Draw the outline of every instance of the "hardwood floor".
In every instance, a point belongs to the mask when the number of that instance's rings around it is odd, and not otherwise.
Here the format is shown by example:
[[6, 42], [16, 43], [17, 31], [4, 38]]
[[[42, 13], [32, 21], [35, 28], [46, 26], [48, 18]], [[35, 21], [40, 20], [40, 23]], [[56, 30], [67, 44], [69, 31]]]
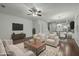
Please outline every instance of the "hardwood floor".
[[79, 48], [74, 39], [67, 39], [67, 41], [63, 42], [65, 41], [60, 41], [59, 47], [60, 45], [60, 50], [62, 51], [64, 56], [79, 56]]

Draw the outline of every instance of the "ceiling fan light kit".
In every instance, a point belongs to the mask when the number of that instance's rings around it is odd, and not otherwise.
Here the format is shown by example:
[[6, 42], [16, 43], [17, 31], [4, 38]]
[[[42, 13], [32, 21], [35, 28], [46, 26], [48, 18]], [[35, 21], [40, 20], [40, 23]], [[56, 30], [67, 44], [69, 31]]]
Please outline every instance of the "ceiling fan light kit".
[[43, 11], [39, 10], [39, 11], [34, 7], [28, 10], [30, 12], [26, 15], [38, 16], [42, 16], [41, 13]]
[[34, 13], [31, 15], [36, 16], [38, 15]]

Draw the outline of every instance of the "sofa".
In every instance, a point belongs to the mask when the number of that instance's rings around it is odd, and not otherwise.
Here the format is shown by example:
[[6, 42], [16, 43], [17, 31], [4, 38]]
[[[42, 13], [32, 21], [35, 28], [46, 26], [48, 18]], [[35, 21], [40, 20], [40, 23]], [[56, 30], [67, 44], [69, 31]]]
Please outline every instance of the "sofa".
[[5, 48], [2, 41], [1, 40], [0, 38], [0, 56], [7, 56], [5, 49]]
[[[10, 39], [3, 39], [5, 40], [0, 40], [3, 44], [4, 46], [3, 45], [4, 49], [2, 49], [2, 54], [0, 51], [0, 57], [1, 55], [12, 56], [35, 56], [35, 54], [31, 51], [25, 48], [24, 47], [24, 43], [23, 42], [18, 44], [16, 44], [14, 45], [12, 40]], [[0, 47], [1, 49], [1, 45]]]

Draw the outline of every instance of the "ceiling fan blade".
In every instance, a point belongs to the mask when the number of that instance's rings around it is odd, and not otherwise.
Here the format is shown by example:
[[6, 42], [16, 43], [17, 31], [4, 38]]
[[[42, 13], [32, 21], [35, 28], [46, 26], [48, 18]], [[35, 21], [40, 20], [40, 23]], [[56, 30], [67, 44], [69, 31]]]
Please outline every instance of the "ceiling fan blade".
[[31, 14], [26, 14], [29, 15], [33, 15]]
[[39, 10], [38, 13], [41, 13], [43, 11]]
[[32, 12], [32, 10], [28, 10], [31, 12]]
[[43, 16], [41, 14], [37, 14], [39, 16]]

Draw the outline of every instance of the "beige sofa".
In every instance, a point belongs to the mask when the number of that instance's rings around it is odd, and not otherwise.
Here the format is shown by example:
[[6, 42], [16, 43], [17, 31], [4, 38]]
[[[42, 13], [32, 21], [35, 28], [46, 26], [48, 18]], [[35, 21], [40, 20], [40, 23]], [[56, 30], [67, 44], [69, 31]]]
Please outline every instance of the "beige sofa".
[[0, 40], [0, 56], [7, 56], [3, 43], [1, 39]]
[[35, 54], [31, 51], [27, 49], [24, 48], [24, 43], [21, 43], [14, 45], [12, 41], [13, 40], [5, 39], [3, 40], [2, 40], [4, 45], [4, 49], [2, 50], [3, 54], [0, 55], [2, 55], [15, 56], [35, 56]]

